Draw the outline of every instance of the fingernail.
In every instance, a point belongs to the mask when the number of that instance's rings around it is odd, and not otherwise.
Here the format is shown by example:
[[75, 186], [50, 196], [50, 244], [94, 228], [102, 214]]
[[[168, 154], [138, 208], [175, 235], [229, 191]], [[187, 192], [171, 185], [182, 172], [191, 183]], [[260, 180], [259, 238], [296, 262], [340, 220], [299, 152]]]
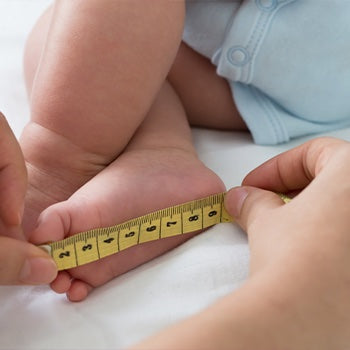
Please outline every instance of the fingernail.
[[47, 258], [39, 257], [34, 257], [26, 260], [23, 265], [19, 277], [20, 281], [26, 284], [34, 284], [32, 285], [41, 284], [47, 284], [53, 281], [57, 274], [57, 268], [53, 260]]
[[248, 191], [243, 187], [238, 187], [231, 189], [227, 194], [225, 198], [225, 207], [228, 212], [236, 219], [240, 217], [241, 210], [244, 202], [245, 200], [248, 195]]

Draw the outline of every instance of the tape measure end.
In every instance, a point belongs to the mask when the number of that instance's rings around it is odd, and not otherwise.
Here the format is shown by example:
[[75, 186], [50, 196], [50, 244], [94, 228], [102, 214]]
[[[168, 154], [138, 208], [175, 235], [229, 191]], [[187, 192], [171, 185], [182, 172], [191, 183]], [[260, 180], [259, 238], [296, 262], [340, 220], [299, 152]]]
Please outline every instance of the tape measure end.
[[51, 255], [51, 246], [49, 245], [41, 245], [38, 247], [45, 251], [50, 255]]

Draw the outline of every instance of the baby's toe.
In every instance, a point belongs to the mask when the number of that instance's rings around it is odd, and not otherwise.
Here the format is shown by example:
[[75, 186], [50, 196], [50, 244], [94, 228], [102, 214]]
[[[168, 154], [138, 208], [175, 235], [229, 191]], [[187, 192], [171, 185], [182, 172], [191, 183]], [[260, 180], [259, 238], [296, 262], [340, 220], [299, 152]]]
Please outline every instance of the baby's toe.
[[59, 272], [56, 278], [50, 285], [53, 291], [54, 291], [59, 294], [66, 293], [68, 292], [72, 284], [72, 279], [69, 273], [65, 271], [60, 271], [62, 272]]
[[93, 288], [92, 286], [87, 283], [77, 279], [76, 279], [72, 281], [70, 289], [67, 292], [67, 296], [70, 301], [75, 302], [83, 301], [86, 298]]
[[71, 217], [70, 213], [66, 208], [65, 202], [61, 202], [53, 205], [48, 208], [42, 212], [38, 219], [37, 226], [31, 233], [29, 238], [32, 243], [37, 244], [43, 244], [61, 240], [66, 237], [67, 233], [70, 229], [71, 223]]

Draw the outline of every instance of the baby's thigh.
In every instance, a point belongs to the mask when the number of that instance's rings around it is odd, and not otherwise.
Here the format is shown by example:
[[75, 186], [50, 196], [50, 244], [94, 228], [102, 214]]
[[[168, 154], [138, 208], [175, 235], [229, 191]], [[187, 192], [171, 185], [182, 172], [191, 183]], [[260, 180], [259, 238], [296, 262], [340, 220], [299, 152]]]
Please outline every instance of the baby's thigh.
[[216, 73], [216, 67], [212, 64], [208, 58], [195, 51], [184, 43], [182, 43], [179, 49], [177, 56], [169, 73], [168, 79], [178, 94], [185, 109], [190, 125], [222, 129], [245, 130], [246, 126], [239, 113], [234, 102], [231, 89], [227, 80]]

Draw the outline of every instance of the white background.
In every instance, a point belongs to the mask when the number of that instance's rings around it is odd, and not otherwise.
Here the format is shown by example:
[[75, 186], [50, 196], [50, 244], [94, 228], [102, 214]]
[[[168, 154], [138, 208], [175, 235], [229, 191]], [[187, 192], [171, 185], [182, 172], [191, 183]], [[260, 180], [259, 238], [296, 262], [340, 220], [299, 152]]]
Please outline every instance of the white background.
[[[93, 292], [86, 301], [79, 303], [69, 303], [64, 296], [55, 294], [46, 287], [0, 287], [0, 349], [120, 349], [147, 336], [164, 327], [204, 308], [214, 301], [238, 287], [247, 277], [249, 253], [245, 235], [233, 224], [222, 224], [216, 226], [171, 252], [120, 277]], [[22, 56], [25, 39], [35, 20], [50, 2], [46, 0], [0, 0], [0, 109], [7, 117], [17, 136], [29, 118], [29, 109], [22, 76]], [[194, 140], [202, 160], [220, 176], [228, 187], [238, 185], [247, 172], [268, 158], [305, 140], [301, 139], [292, 143], [276, 147], [264, 147], [253, 145], [248, 134], [202, 130], [194, 130]], [[332, 132], [331, 135], [349, 139], [350, 130]]]

